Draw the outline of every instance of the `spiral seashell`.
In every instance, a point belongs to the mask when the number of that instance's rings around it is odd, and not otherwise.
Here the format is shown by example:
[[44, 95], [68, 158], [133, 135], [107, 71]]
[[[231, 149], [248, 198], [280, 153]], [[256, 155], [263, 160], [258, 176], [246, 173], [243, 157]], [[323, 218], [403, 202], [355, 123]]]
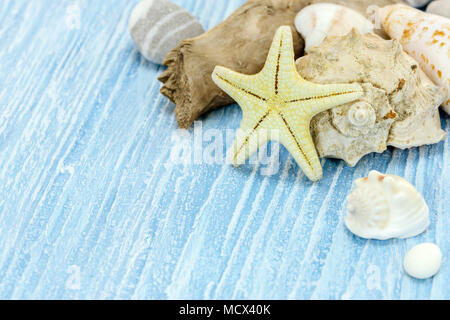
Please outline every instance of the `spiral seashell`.
[[372, 104], [374, 101], [372, 97], [378, 93], [369, 90], [377, 90], [376, 88], [372, 88], [368, 85], [364, 83], [365, 93], [364, 100], [360, 100], [350, 104], [332, 109], [331, 112], [333, 125], [339, 130], [339, 132], [348, 137], [358, 137], [368, 133], [375, 128], [377, 120], [377, 115], [373, 105]]
[[384, 240], [392, 238], [406, 238], [415, 236], [425, 231], [429, 224], [429, 209], [420, 193], [408, 182], [402, 178], [392, 175], [385, 175], [375, 171], [371, 171], [367, 178], [358, 179], [356, 182], [356, 187], [347, 198], [348, 203], [345, 224], [350, 231], [362, 238]]
[[358, 102], [351, 107], [347, 114], [347, 118], [350, 123], [354, 126], [359, 127], [367, 126], [368, 127], [373, 127], [376, 121], [376, 114], [374, 110], [368, 103], [364, 102]]
[[[390, 145], [400, 148], [406, 148], [440, 142], [446, 135], [440, 124], [439, 108], [446, 96], [445, 89], [434, 84], [423, 72], [416, 61], [405, 52], [397, 40], [386, 40], [373, 34], [362, 35], [355, 30], [342, 37], [329, 37], [318, 47], [312, 48], [310, 52], [297, 60], [298, 69], [302, 77], [316, 83], [360, 83], [365, 94], [357, 101], [333, 108], [314, 117], [311, 123], [311, 130], [317, 151], [321, 157], [344, 159], [348, 165], [353, 166], [364, 156], [372, 152], [382, 153]], [[375, 123], [372, 121], [376, 114]]]

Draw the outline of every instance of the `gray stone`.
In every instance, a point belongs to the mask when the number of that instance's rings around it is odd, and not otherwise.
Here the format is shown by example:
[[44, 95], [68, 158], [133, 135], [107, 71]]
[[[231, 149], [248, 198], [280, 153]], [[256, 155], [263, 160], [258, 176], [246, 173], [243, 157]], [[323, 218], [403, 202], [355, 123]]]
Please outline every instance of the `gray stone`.
[[426, 11], [429, 13], [440, 15], [445, 17], [450, 18], [450, 0], [438, 0], [430, 3], [427, 8]]
[[196, 19], [184, 9], [174, 3], [164, 0], [144, 0], [135, 7], [130, 15], [129, 24], [130, 33], [140, 53], [147, 59], [155, 63], [162, 64], [165, 56], [183, 40], [194, 37], [204, 33], [204, 29]]
[[432, 0], [406, 0], [410, 5], [414, 7], [419, 8], [424, 6]]

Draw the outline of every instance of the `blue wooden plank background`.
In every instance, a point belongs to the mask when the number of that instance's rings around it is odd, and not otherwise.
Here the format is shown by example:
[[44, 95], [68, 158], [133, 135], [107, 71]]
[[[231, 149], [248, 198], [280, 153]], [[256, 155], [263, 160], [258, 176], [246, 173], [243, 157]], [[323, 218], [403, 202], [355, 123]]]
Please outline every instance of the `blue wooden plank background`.
[[[405, 151], [390, 149], [383, 153], [366, 156], [354, 169], [337, 160], [323, 160], [325, 178], [314, 184], [308, 181], [284, 149], [280, 150], [280, 169], [269, 175], [263, 164], [250, 163], [237, 169], [224, 163], [219, 150], [216, 155], [220, 161], [214, 164], [194, 161], [195, 138], [200, 129], [226, 141], [225, 132], [238, 127], [242, 113], [236, 105], [220, 109], [202, 118], [195, 130], [177, 131], [172, 103], [159, 94], [160, 83], [155, 78], [164, 68], [143, 60], [134, 47], [127, 29], [128, 16], [137, 1], [69, 0], [1, 0], [0, 5], [0, 298], [86, 299], [91, 298], [173, 299], [178, 298], [211, 299], [221, 298], [338, 299], [450, 299], [450, 274], [447, 255], [450, 247], [449, 226], [450, 147], [448, 140], [435, 145]], [[365, 176], [372, 169], [403, 176], [416, 185], [423, 194], [431, 210], [431, 226], [423, 235], [407, 240], [369, 241], [355, 237], [344, 227], [345, 199], [355, 178]], [[407, 277], [402, 269], [402, 260], [408, 248], [425, 241], [438, 242], [444, 254], [442, 271], [432, 279], [421, 281]], [[221, 21], [245, 0], [178, 0], [177, 2], [195, 15], [207, 30]], [[184, 163], [175, 162], [174, 150], [184, 145]], [[441, 112], [443, 128], [449, 133], [450, 119]], [[209, 141], [203, 141], [204, 151]]]

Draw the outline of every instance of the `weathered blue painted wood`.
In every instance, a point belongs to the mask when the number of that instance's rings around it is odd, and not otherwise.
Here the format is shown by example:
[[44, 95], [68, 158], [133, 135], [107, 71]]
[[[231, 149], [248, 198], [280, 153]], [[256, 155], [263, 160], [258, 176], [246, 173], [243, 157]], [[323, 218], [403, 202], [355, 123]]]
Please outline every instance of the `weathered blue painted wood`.
[[[177, 131], [172, 104], [159, 94], [160, 83], [155, 79], [163, 68], [144, 61], [136, 51], [127, 31], [127, 18], [136, 1], [94, 1], [4, 0], [0, 5], [0, 298], [62, 298], [67, 299], [106, 298], [161, 299], [184, 298], [287, 298], [300, 299], [319, 298], [448, 299], [450, 279], [448, 256], [450, 246], [448, 193], [450, 177], [449, 142], [405, 151], [390, 149], [382, 154], [366, 156], [355, 168], [349, 168], [340, 161], [324, 160], [324, 179], [315, 184], [307, 181], [286, 151], [281, 149], [281, 167], [274, 175], [267, 175], [263, 165], [249, 164], [237, 169], [223, 163], [210, 164], [193, 162], [194, 139], [199, 130], [219, 135], [226, 142], [225, 130], [237, 128], [242, 114], [236, 105], [218, 110], [204, 117], [197, 127], [184, 132]], [[424, 195], [431, 209], [432, 224], [426, 233], [408, 240], [368, 241], [353, 236], [344, 228], [345, 200], [355, 178], [366, 175], [370, 169], [401, 175], [413, 182]], [[402, 272], [402, 258], [409, 247], [424, 241], [438, 242], [445, 256], [441, 272], [431, 280], [415, 281]], [[178, 0], [177, 2], [195, 15], [208, 30], [242, 4], [244, 0]], [[172, 156], [178, 146], [185, 147], [185, 158], [192, 156], [191, 163], [176, 163]], [[443, 113], [442, 125], [449, 132], [450, 120]], [[224, 159], [218, 150], [218, 160]]]

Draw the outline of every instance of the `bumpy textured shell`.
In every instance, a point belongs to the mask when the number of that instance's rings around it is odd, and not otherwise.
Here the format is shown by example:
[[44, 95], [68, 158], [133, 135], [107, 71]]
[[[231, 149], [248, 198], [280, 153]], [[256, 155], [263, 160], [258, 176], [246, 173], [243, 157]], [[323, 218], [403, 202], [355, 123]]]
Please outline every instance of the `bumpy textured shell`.
[[[320, 157], [330, 157], [342, 159], [353, 167], [363, 156], [372, 152], [383, 152], [389, 145], [404, 148], [436, 143], [445, 138], [446, 133], [441, 129], [438, 108], [445, 98], [445, 89], [433, 84], [421, 70], [417, 63], [403, 51], [397, 40], [385, 40], [373, 34], [362, 35], [354, 30], [343, 37], [329, 37], [318, 47], [313, 48], [309, 54], [297, 60], [297, 66], [300, 74], [307, 80], [318, 83], [360, 83], [365, 90], [365, 94], [360, 100], [331, 109], [316, 116], [311, 123], [311, 131]], [[352, 113], [357, 113], [356, 109], [362, 107], [366, 110], [359, 115], [367, 124], [352, 123]]]
[[347, 214], [345, 218], [345, 223], [348, 229], [353, 233], [363, 238], [383, 240], [393, 238], [406, 238], [415, 236], [425, 231], [429, 224], [429, 209], [420, 193], [408, 182], [404, 179], [400, 177], [392, 175], [385, 175], [375, 171], [371, 171], [367, 178], [358, 179], [355, 183], [356, 187], [348, 197]]

